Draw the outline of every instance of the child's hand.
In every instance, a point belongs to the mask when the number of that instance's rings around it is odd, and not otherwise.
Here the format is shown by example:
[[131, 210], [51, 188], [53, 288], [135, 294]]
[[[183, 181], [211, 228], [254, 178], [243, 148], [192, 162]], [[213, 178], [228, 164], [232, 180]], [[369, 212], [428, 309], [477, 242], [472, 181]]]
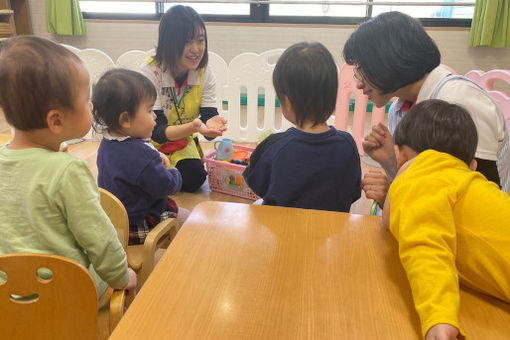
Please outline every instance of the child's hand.
[[160, 152], [159, 152], [162, 162], [163, 165], [167, 168], [171, 167], [170, 166], [170, 162], [168, 158], [164, 153]]
[[385, 201], [386, 195], [389, 189], [389, 182], [387, 176], [380, 172], [371, 170], [364, 175], [362, 182], [362, 188], [365, 194], [368, 199], [373, 199], [378, 202], [381, 207], [383, 206]]
[[449, 324], [437, 324], [432, 327], [428, 331], [426, 336], [426, 340], [455, 340], [460, 339], [459, 334], [459, 332], [456, 327], [453, 326]]
[[[194, 129], [201, 134], [206, 137], [213, 138], [220, 136], [221, 136], [224, 130], [217, 130], [213, 128], [210, 128], [205, 124], [198, 118], [192, 121]], [[209, 118], [208, 122], [214, 118], [214, 117], [210, 119]], [[215, 125], [212, 122], [211, 125]]]
[[135, 295], [137, 283], [137, 276], [135, 272], [130, 268], [128, 268], [129, 278], [128, 283], [122, 288], [125, 290], [126, 290], [128, 295], [134, 294], [132, 295], [134, 296]]

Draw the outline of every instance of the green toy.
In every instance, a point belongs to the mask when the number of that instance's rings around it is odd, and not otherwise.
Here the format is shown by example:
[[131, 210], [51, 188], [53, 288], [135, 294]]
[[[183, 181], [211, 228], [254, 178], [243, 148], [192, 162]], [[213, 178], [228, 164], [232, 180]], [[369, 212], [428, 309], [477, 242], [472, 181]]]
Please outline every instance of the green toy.
[[267, 130], [263, 132], [258, 138], [258, 143], [260, 143], [273, 133], [271, 130]]

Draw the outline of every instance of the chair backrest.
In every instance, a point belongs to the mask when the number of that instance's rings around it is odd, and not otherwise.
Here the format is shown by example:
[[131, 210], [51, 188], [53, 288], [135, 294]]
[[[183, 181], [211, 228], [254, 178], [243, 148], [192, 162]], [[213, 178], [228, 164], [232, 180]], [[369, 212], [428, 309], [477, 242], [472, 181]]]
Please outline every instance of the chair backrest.
[[[100, 50], [91, 48], [82, 50], [70, 45], [62, 44], [62, 45], [75, 54], [82, 60], [90, 76], [91, 90], [91, 94], [94, 87], [104, 72], [115, 67], [113, 60], [107, 54]], [[84, 138], [93, 139], [98, 139], [101, 137], [91, 128]]]
[[[367, 112], [368, 96], [364, 95], [362, 90], [357, 88], [356, 83], [353, 77], [354, 73], [354, 66], [346, 64], [344, 64], [339, 72], [339, 77], [338, 90], [335, 113], [335, 120], [334, 124], [336, 128], [343, 131], [347, 131], [348, 127], [350, 110], [349, 110], [351, 94], [354, 94], [355, 98], [354, 115], [352, 125], [351, 133], [357, 145], [360, 156], [364, 154], [362, 146], [362, 141], [364, 137]], [[374, 104], [372, 111], [371, 126], [384, 122], [385, 114], [385, 107], [376, 108]]]
[[[96, 339], [97, 307], [97, 293], [94, 281], [88, 270], [76, 262], [60, 256], [44, 254], [19, 254], [0, 255], [0, 272], [6, 273], [6, 280], [3, 284], [0, 276], [0, 304], [1, 308], [0, 327], [0, 339]], [[51, 277], [36, 274], [42, 267], [51, 270]]]
[[140, 67], [145, 60], [147, 58], [151, 56], [148, 52], [140, 50], [132, 50], [124, 53], [118, 57], [115, 63], [116, 67], [124, 68], [135, 71], [140, 71]]
[[117, 232], [120, 241], [125, 251], [127, 252], [128, 241], [129, 235], [129, 220], [126, 209], [120, 200], [114, 195], [108, 191], [102, 188], [99, 188], [100, 198], [100, 202], [103, 209], [113, 225]]
[[113, 60], [105, 53], [101, 50], [89, 48], [90, 49], [86, 49], [80, 50], [77, 54], [84, 63], [86, 68], [90, 74], [90, 78], [91, 84], [95, 85], [104, 72], [110, 69], [115, 67]]
[[504, 115], [507, 126], [508, 133], [510, 138], [510, 95], [502, 91], [494, 90], [494, 84], [496, 80], [500, 80], [505, 82], [510, 85], [510, 70], [495, 69], [487, 72], [485, 72], [478, 70], [473, 70], [467, 73], [466, 77], [472, 80], [481, 86], [486, 89], [493, 99], [497, 102], [501, 109]]

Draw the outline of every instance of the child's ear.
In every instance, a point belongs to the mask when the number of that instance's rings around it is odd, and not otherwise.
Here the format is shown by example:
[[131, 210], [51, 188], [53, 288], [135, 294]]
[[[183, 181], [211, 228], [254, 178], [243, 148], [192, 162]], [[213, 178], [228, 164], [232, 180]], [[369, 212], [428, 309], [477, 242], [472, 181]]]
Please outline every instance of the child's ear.
[[51, 132], [56, 134], [60, 134], [63, 130], [64, 112], [61, 110], [51, 109], [48, 113], [46, 117], [46, 123], [48, 127], [48, 128]]
[[397, 168], [400, 169], [402, 165], [408, 161], [409, 160], [417, 156], [417, 153], [411, 148], [406, 145], [398, 146], [396, 144], [395, 149], [397, 156]]
[[293, 112], [293, 106], [288, 97], [289, 96], [284, 96], [283, 99], [283, 103], [284, 107], [287, 111], [288, 112]]
[[399, 168], [409, 159], [404, 146], [401, 146], [395, 145], [395, 151], [397, 158], [397, 169], [401, 169]]
[[471, 171], [476, 171], [478, 163], [477, 163], [476, 159], [472, 159], [471, 163], [470, 163], [469, 167]]
[[118, 119], [119, 125], [122, 129], [129, 128], [131, 127], [131, 120], [129, 114], [125, 111], [119, 115], [119, 121]]

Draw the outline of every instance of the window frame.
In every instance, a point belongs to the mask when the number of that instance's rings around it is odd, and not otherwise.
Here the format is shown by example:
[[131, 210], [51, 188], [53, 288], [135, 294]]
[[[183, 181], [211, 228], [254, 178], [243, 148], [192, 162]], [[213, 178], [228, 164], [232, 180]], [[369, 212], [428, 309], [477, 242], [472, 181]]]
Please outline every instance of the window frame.
[[[357, 25], [372, 18], [372, 11], [373, 5], [365, 5], [367, 8], [365, 17], [343, 17], [287, 16], [269, 16], [269, 4], [250, 4], [250, 15], [224, 15], [200, 14], [205, 22], [251, 23], [288, 24], [338, 25], [349, 25], [347, 26]], [[154, 2], [156, 9], [156, 14], [109, 13], [83, 12], [84, 19], [115, 20], [140, 20], [159, 21], [163, 14], [163, 8], [164, 2]], [[451, 18], [418, 18], [425, 27], [470, 27], [473, 19]], [[372, 0], [367, 1], [372, 2]]]

